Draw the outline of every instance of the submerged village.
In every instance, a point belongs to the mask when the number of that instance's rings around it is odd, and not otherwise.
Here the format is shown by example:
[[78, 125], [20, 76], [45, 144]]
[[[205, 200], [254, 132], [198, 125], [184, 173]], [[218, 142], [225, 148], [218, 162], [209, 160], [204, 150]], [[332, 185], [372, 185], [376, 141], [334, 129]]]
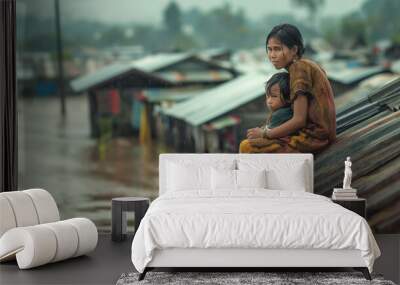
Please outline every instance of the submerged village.
[[[58, 99], [42, 96], [38, 99], [26, 99], [19, 107], [24, 109], [20, 121], [26, 130], [35, 122], [27, 118], [39, 108], [43, 116], [41, 123], [22, 136], [22, 142], [30, 143], [30, 136], [35, 137], [40, 126], [52, 122], [57, 132], [47, 130], [42, 133], [36, 148], [44, 147], [46, 137], [52, 137], [53, 159], [58, 159], [65, 176], [55, 173], [54, 187], [60, 188], [59, 179], [64, 179], [66, 187], [59, 196], [66, 199], [66, 215], [74, 215], [80, 211], [94, 219], [100, 228], [109, 229], [110, 197], [131, 195], [144, 196], [154, 199], [157, 195], [158, 181], [158, 154], [166, 152], [196, 152], [201, 153], [238, 152], [239, 143], [245, 136], [247, 128], [264, 125], [268, 112], [265, 105], [264, 83], [276, 70], [267, 62], [265, 50], [259, 49], [232, 52], [225, 49], [213, 49], [188, 53], [159, 53], [128, 60], [129, 56], [121, 50], [114, 62], [98, 67], [93, 67], [95, 60], [87, 59], [86, 65], [94, 70], [70, 80], [67, 119], [62, 119], [59, 114]], [[397, 230], [400, 226], [399, 200], [400, 135], [400, 46], [386, 45], [386, 48], [328, 51], [326, 45], [317, 42], [307, 47], [305, 56], [316, 60], [325, 70], [334, 90], [337, 115], [337, 142], [321, 153], [314, 155], [315, 193], [330, 196], [333, 188], [338, 187], [343, 177], [343, 161], [348, 154], [352, 157], [354, 170], [353, 187], [358, 188], [359, 196], [368, 198], [368, 212], [369, 222], [376, 231]], [[30, 155], [27, 151], [22, 157], [24, 167], [29, 168]], [[44, 148], [37, 155], [44, 155], [52, 150]], [[77, 152], [71, 166], [68, 157]], [[35, 87], [43, 93], [48, 92], [46, 87]], [[53, 170], [50, 162], [47, 166], [46, 174]], [[45, 181], [52, 187], [51, 178]], [[24, 86], [28, 89], [29, 81]], [[58, 142], [64, 138], [65, 143]]]
[[[314, 157], [314, 192], [330, 197], [334, 187], [342, 187], [345, 158], [351, 156], [353, 174], [352, 187], [356, 188], [359, 197], [367, 198], [367, 220], [375, 233], [400, 233], [400, 39], [396, 9], [387, 9], [383, 1], [365, 0], [359, 10], [343, 9], [341, 18], [329, 19], [312, 17], [312, 8], [307, 17], [315, 20], [310, 22], [293, 7], [303, 1], [289, 1], [292, 6], [287, 14], [269, 14], [258, 18], [226, 3], [208, 9], [183, 9], [174, 1], [156, 11], [163, 13], [160, 23], [153, 19], [146, 23], [129, 22], [125, 26], [106, 24], [104, 19], [81, 21], [67, 13], [86, 8], [81, 4], [63, 1], [60, 10], [63, 37], [56, 38], [54, 30], [56, 18], [44, 18], [40, 11], [54, 12], [54, 7], [46, 2], [36, 11], [31, 1], [25, 0], [17, 4], [17, 52], [18, 132], [18, 189], [43, 188], [51, 192], [59, 206], [62, 219], [82, 216], [93, 220], [99, 230], [109, 232], [111, 228], [111, 198], [123, 196], [149, 197], [153, 201], [158, 195], [158, 158], [160, 153], [237, 153], [247, 129], [264, 125], [269, 114], [265, 101], [265, 82], [277, 71], [268, 61], [264, 43], [266, 30], [281, 22], [294, 22], [304, 34], [305, 57], [314, 60], [325, 70], [334, 92], [337, 122], [337, 141]], [[121, 7], [117, 5], [112, 15], [121, 15]], [[128, 213], [129, 226], [133, 227], [133, 217]], [[132, 13], [129, 18], [132, 22], [139, 16]], [[321, 10], [325, 1], [317, 1]], [[28, 15], [31, 10], [36, 14]]]

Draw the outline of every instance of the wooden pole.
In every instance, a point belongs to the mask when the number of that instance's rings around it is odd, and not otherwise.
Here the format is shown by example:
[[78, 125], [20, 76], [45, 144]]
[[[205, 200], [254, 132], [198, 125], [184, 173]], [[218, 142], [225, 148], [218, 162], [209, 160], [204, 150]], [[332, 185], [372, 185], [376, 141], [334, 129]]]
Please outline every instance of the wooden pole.
[[65, 94], [64, 89], [64, 82], [63, 61], [63, 50], [61, 32], [60, 17], [60, 13], [59, 0], [55, 0], [55, 11], [56, 29], [57, 51], [58, 73], [58, 92], [60, 97], [61, 107], [61, 113], [64, 118], [66, 114]]

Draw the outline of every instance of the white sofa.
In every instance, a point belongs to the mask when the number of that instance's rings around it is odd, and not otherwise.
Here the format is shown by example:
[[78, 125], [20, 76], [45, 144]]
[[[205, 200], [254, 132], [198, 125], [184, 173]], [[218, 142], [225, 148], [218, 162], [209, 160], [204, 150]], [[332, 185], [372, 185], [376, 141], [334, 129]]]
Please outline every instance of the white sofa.
[[60, 221], [59, 211], [53, 198], [47, 190], [39, 189], [28, 189], [30, 190], [6, 192], [0, 193], [0, 262], [16, 259], [20, 269], [28, 269], [49, 263], [83, 255], [95, 249], [98, 239], [98, 234], [97, 229], [93, 222], [85, 218], [76, 218]]
[[[141, 273], [139, 280], [143, 279], [147, 271], [154, 268], [167, 267], [235, 267], [239, 268], [254, 267], [351, 267], [361, 270], [367, 279], [371, 279], [365, 261], [360, 250], [344, 246], [314, 248], [310, 247], [306, 248], [250, 248], [246, 247], [224, 248], [207, 248], [187, 246], [181, 247], [173, 247], [173, 241], [168, 236], [175, 236], [184, 225], [180, 223], [173, 224], [174, 208], [169, 208], [168, 213], [164, 212], [172, 200], [168, 197], [152, 203], [134, 238], [132, 246], [132, 262]], [[178, 190], [183, 190], [188, 184], [192, 183], [193, 188], [204, 188], [208, 178], [199, 172], [198, 177], [192, 176], [184, 168], [171, 170], [175, 163], [190, 168], [194, 166], [206, 167], [221, 162], [227, 167], [234, 169], [243, 169], [257, 170], [259, 166], [266, 168], [269, 172], [267, 190], [268, 193], [276, 192], [268, 189], [283, 190], [292, 190], [313, 193], [313, 154], [161, 154], [159, 160], [159, 189], [160, 199], [165, 194]], [[351, 216], [367, 228], [368, 226], [365, 220], [353, 213], [318, 195], [313, 196], [319, 196], [323, 204], [337, 213], [339, 218]], [[375, 253], [375, 259], [380, 254], [375, 242], [371, 233], [367, 233], [366, 241], [370, 242], [371, 252]], [[164, 213], [166, 218], [163, 223], [157, 223], [157, 216]], [[169, 224], [164, 229], [154, 233], [159, 229], [150, 226], [157, 224], [161, 229], [165, 223]], [[172, 204], [180, 206], [183, 199]], [[169, 231], [176, 226], [177, 231]], [[146, 261], [144, 269], [141, 262]], [[303, 193], [311, 198], [312, 194]], [[182, 231], [190, 234], [190, 230]], [[215, 235], [207, 231], [207, 235]], [[272, 238], [267, 234], [265, 238]], [[197, 221], [191, 220], [192, 224]], [[200, 196], [208, 193], [201, 194], [199, 189]], [[185, 216], [186, 220], [190, 216]], [[343, 228], [347, 228], [345, 223]]]

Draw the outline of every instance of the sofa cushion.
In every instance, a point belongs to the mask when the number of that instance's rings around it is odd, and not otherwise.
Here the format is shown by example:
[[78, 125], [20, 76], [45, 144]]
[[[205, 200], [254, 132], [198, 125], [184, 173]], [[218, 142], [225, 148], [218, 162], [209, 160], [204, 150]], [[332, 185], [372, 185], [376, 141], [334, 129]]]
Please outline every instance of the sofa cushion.
[[0, 237], [6, 232], [11, 229], [16, 227], [17, 226], [16, 221], [12, 207], [8, 199], [0, 193]]
[[26, 226], [30, 226], [34, 225], [39, 224], [39, 220], [37, 212], [34, 203], [30, 196], [22, 191], [13, 191], [7, 192], [0, 193], [2, 197], [6, 198], [10, 205], [12, 209], [13, 213], [13, 217], [15, 220], [17, 227]]
[[43, 189], [27, 189], [29, 190], [5, 192], [0, 193], [0, 216], [4, 218], [4, 222], [0, 223], [0, 237], [8, 230], [15, 227], [27, 226], [58, 221], [60, 218], [58, 209], [55, 201], [49, 192]]
[[22, 191], [22, 192], [30, 196], [31, 199], [34, 203], [35, 208], [38, 218], [38, 223], [40, 224], [54, 222], [59, 221], [60, 217], [58, 209], [55, 201], [51, 194], [47, 191], [43, 189], [30, 189]]
[[8, 230], [0, 239], [0, 261], [12, 259], [16, 257], [17, 262], [20, 269], [26, 269], [40, 266], [45, 264], [83, 255], [95, 249], [98, 241], [98, 234], [97, 229], [93, 222], [85, 218], [74, 218], [72, 219], [50, 223], [24, 227], [18, 227]]

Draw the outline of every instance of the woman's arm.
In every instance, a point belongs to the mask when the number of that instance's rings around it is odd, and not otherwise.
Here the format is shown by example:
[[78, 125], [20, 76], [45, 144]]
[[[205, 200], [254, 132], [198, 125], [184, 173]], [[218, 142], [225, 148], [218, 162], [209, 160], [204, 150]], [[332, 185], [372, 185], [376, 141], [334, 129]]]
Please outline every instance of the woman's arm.
[[281, 125], [275, 128], [267, 130], [266, 134], [267, 138], [273, 139], [287, 136], [302, 128], [306, 126], [308, 110], [308, 99], [305, 93], [302, 93], [297, 96], [293, 103], [293, 117], [289, 120]]

